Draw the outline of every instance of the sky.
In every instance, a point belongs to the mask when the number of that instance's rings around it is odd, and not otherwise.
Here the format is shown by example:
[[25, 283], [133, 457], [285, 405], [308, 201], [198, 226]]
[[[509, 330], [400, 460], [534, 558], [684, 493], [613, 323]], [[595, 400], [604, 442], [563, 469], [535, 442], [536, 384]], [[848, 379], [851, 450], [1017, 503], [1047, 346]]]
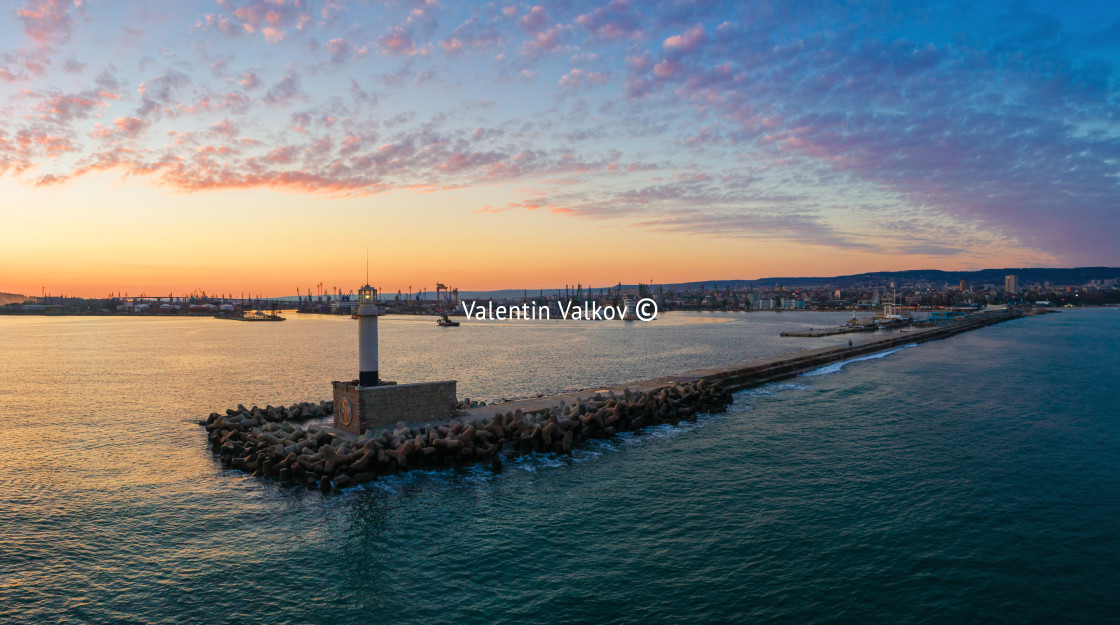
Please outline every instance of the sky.
[[1120, 265], [1120, 4], [1112, 2], [709, 2], [694, 0], [513, 2], [244, 0], [184, 2], [29, 1], [4, 3], [0, 27], [0, 291], [91, 296], [190, 292], [285, 295], [317, 288], [351, 290], [365, 281], [368, 247], [370, 282], [386, 291], [432, 288], [437, 280], [467, 290], [842, 274], [922, 268]]

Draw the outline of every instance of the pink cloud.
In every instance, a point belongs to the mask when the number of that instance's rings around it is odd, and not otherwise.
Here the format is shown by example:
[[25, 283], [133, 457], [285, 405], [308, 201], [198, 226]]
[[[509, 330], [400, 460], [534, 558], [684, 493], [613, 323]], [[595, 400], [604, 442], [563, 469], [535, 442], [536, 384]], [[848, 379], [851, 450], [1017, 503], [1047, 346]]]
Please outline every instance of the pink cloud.
[[89, 117], [96, 108], [108, 106], [106, 102], [91, 94], [83, 93], [71, 95], [56, 94], [47, 98], [38, 104], [36, 108], [40, 113], [40, 118], [68, 122], [73, 119], [81, 119]]
[[579, 69], [573, 69], [562, 77], [558, 82], [559, 86], [566, 89], [584, 86], [599, 85], [604, 84], [609, 79], [608, 75], [602, 72], [590, 71], [586, 71]]
[[0, 53], [0, 80], [7, 82], [13, 82], [26, 80], [43, 75], [51, 64], [53, 53], [51, 48], [45, 46], [30, 50], [18, 49], [11, 52]]
[[451, 37], [440, 42], [440, 46], [443, 51], [450, 54], [455, 54], [463, 52], [465, 48], [463, 41], [455, 37]]
[[285, 38], [293, 31], [301, 31], [313, 20], [303, 0], [253, 0], [237, 7], [232, 0], [220, 0], [218, 5], [229, 11], [228, 16], [209, 14], [205, 15], [199, 26], [215, 27], [228, 34], [236, 34], [242, 32], [249, 34], [259, 33], [269, 43], [277, 43]]
[[0, 66], [0, 80], [7, 82], [13, 82], [22, 80], [26, 79], [26, 75], [22, 74], [15, 74], [10, 71], [7, 67]]
[[440, 42], [441, 50], [450, 55], [461, 54], [470, 50], [480, 50], [495, 46], [501, 45], [504, 41], [495, 26], [482, 24], [477, 19], [472, 17], [455, 29], [450, 36]]
[[366, 196], [385, 191], [389, 188], [375, 180], [338, 178], [304, 171], [266, 171], [258, 173], [245, 173], [196, 167], [189, 167], [180, 165], [167, 170], [160, 181], [178, 189], [195, 192], [229, 189], [268, 188], [347, 197]]
[[365, 141], [361, 136], [349, 135], [342, 140], [339, 152], [342, 155], [348, 155], [359, 151], [364, 146]]
[[607, 5], [595, 8], [592, 12], [578, 16], [575, 21], [590, 32], [592, 36], [604, 40], [639, 39], [645, 34], [640, 25], [640, 14], [636, 11], [633, 0], [612, 0]]
[[257, 74], [253, 72], [245, 72], [241, 77], [239, 81], [240, 85], [247, 90], [252, 90], [261, 86], [262, 82]]
[[537, 33], [523, 44], [523, 51], [532, 54], [546, 52], [554, 52], [564, 48], [563, 40], [568, 30], [562, 26], [553, 26], [545, 30]]
[[121, 133], [134, 136], [145, 129], [149, 124], [145, 121], [136, 117], [119, 117], [114, 120], [114, 125], [118, 128]]
[[110, 139], [124, 137], [135, 137], [148, 128], [149, 122], [137, 117], [118, 117], [114, 121], [112, 126], [105, 127], [100, 124], [95, 124], [93, 131], [89, 132], [91, 137], [102, 139]]
[[290, 164], [295, 158], [297, 152], [295, 146], [284, 146], [269, 151], [263, 158], [264, 161], [275, 164]]
[[269, 43], [277, 43], [285, 37], [285, 33], [282, 29], [271, 27], [262, 28], [261, 32], [265, 39]]
[[223, 145], [219, 146], [209, 145], [201, 146], [196, 149], [196, 153], [202, 155], [225, 155], [233, 153], [237, 153], [235, 149]]
[[[67, 152], [71, 152], [79, 150], [69, 138], [53, 134], [43, 129], [34, 128], [21, 130], [16, 136], [13, 147], [20, 155], [26, 159], [24, 166], [28, 167], [32, 165], [30, 158], [39, 151], [48, 158], [53, 158]], [[0, 148], [5, 143], [0, 141]]]
[[690, 54], [694, 52], [703, 44], [706, 39], [706, 35], [703, 26], [698, 25], [682, 34], [671, 36], [665, 39], [662, 46], [664, 51], [668, 54], [673, 55], [679, 55]]
[[235, 125], [227, 118], [224, 118], [210, 125], [210, 132], [214, 134], [231, 138], [239, 133]]
[[539, 33], [552, 23], [544, 7], [537, 4], [529, 10], [518, 22], [521, 27], [527, 32], [531, 34]]
[[413, 40], [411, 32], [399, 26], [395, 26], [390, 28], [386, 34], [380, 37], [377, 41], [376, 46], [379, 52], [383, 54], [397, 56], [411, 56], [419, 54], [425, 54], [428, 48], [418, 46]]
[[65, 41], [69, 37], [72, 20], [70, 13], [71, 8], [80, 7], [82, 1], [76, 0], [72, 2], [64, 0], [32, 0], [15, 11], [16, 16], [23, 22], [24, 31], [30, 38], [38, 43], [43, 44], [59, 41]]
[[673, 60], [665, 59], [654, 66], [653, 71], [654, 75], [662, 79], [672, 78], [682, 71], [683, 68], [679, 62]]

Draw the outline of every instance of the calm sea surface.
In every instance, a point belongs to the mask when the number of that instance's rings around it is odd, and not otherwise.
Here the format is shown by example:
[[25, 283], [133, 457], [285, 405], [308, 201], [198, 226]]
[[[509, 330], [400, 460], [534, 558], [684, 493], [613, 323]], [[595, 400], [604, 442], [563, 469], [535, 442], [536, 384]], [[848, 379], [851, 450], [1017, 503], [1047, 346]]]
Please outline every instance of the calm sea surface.
[[[356, 377], [356, 323], [348, 318], [290, 316], [283, 324], [250, 324], [208, 319], [0, 317], [0, 623], [1023, 623], [1120, 623], [1120, 309], [1069, 312], [1019, 320], [841, 365], [739, 394], [728, 413], [591, 446], [569, 458], [529, 457], [496, 476], [481, 469], [405, 474], [330, 496], [220, 471], [195, 420], [238, 403], [276, 404], [329, 398], [329, 380]], [[847, 341], [778, 338], [778, 330], [835, 324], [846, 316], [806, 313], [670, 314], [653, 323], [466, 322], [458, 329], [438, 328], [430, 319], [386, 318], [380, 323], [383, 376], [401, 382], [457, 378], [460, 396], [491, 401], [622, 382]]]

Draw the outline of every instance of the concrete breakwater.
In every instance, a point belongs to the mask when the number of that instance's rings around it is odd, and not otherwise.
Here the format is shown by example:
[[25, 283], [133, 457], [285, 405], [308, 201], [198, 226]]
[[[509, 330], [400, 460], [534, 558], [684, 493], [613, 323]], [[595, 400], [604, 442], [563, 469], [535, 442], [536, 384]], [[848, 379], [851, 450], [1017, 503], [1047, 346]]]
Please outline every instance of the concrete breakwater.
[[409, 469], [458, 467], [482, 463], [499, 472], [504, 461], [531, 453], [567, 454], [586, 440], [611, 437], [625, 431], [635, 432], [651, 426], [695, 420], [698, 414], [724, 412], [735, 391], [790, 377], [833, 363], [908, 344], [939, 339], [1018, 317], [1018, 313], [1002, 311], [970, 317], [941, 326], [897, 333], [866, 343], [800, 351], [791, 354], [630, 383], [624, 387], [603, 388], [483, 406], [460, 404], [460, 415], [452, 420], [408, 425], [400, 421], [394, 429], [369, 430], [360, 435], [325, 426], [301, 427], [296, 421], [329, 415], [332, 402], [301, 404], [286, 408], [227, 409], [225, 416], [214, 413], [204, 422], [212, 450], [224, 467], [329, 491]]
[[205, 423], [212, 451], [217, 454], [223, 467], [240, 470], [252, 475], [320, 488], [324, 492], [365, 482], [409, 469], [462, 467], [480, 463], [500, 472], [503, 461], [533, 453], [567, 454], [588, 439], [606, 439], [625, 431], [636, 432], [651, 426], [696, 420], [697, 414], [723, 412], [733, 399], [720, 382], [699, 381], [662, 388], [656, 393], [624, 389], [620, 395], [611, 390], [571, 404], [561, 402], [556, 408], [529, 414], [517, 410], [471, 421], [455, 418], [446, 423], [410, 428], [401, 423], [394, 429], [356, 435], [327, 428], [303, 428], [291, 422], [268, 420], [266, 411], [228, 410], [226, 415], [212, 413]]
[[[656, 392], [663, 388], [700, 381], [721, 382], [725, 391], [733, 392], [788, 378], [836, 362], [908, 344], [938, 339], [1019, 317], [1017, 312], [1000, 311], [971, 317], [941, 326], [903, 331], [870, 341], [853, 345], [842, 344], [832, 347], [804, 350], [775, 357], [756, 359], [733, 365], [705, 368], [657, 378], [630, 382], [625, 386], [643, 392]], [[484, 412], [518, 410], [526, 413], [546, 411], [561, 402], [571, 403], [608, 390], [620, 391], [622, 387], [604, 387], [597, 389], [562, 393], [544, 397], [533, 398], [490, 404]], [[469, 414], [480, 414], [482, 410], [472, 410]]]
[[[227, 409], [224, 416], [232, 421], [243, 420], [250, 420], [257, 423], [294, 421], [301, 422], [331, 415], [333, 411], [333, 402], [329, 400], [317, 402], [306, 402], [296, 403], [289, 406], [273, 406], [269, 405], [262, 409], [254, 405], [250, 409], [241, 404], [234, 409]], [[203, 425], [207, 425], [219, 419], [220, 415], [216, 413], [211, 413], [206, 421], [199, 423]]]
[[902, 331], [879, 339], [859, 344], [800, 351], [780, 357], [747, 362], [736, 366], [700, 369], [680, 376], [670, 376], [670, 380], [681, 382], [693, 379], [704, 379], [723, 382], [726, 388], [732, 392], [797, 375], [832, 363], [909, 344], [941, 339], [990, 325], [1021, 317], [1021, 313], [1014, 311], [999, 311], [969, 317], [940, 326]]

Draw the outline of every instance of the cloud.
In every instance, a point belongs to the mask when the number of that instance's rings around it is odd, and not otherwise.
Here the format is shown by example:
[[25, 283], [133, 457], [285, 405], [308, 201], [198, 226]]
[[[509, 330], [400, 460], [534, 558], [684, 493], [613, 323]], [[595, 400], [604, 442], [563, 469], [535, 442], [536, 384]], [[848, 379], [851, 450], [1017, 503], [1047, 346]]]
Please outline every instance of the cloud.
[[228, 35], [246, 34], [251, 35], [260, 35], [268, 44], [275, 44], [285, 39], [292, 33], [304, 31], [313, 20], [309, 9], [302, 0], [255, 0], [238, 4], [232, 0], [219, 0], [219, 6], [225, 11], [221, 14], [206, 14], [197, 25], [201, 27], [214, 28]]
[[597, 7], [590, 12], [578, 16], [575, 21], [597, 39], [606, 41], [619, 40], [638, 40], [644, 37], [645, 32], [641, 26], [642, 16], [634, 0], [613, 0], [603, 6]]
[[[1120, 188], [1114, 57], [1116, 20], [1102, 11], [1093, 28], [1072, 32], [1059, 6], [1050, 15], [1023, 5], [998, 6], [811, 3], [726, 3], [677, 0], [469, 4], [407, 0], [373, 3], [311, 5], [307, 0], [221, 0], [185, 25], [147, 21], [141, 12], [113, 14], [120, 27], [112, 52], [96, 55], [76, 43], [77, 25], [101, 4], [19, 1], [12, 15], [19, 43], [0, 53], [0, 106], [7, 122], [0, 134], [0, 170], [54, 185], [90, 171], [112, 170], [194, 190], [258, 185], [319, 193], [324, 188], [362, 194], [412, 186], [447, 187], [517, 181], [541, 207], [568, 215], [613, 216], [644, 228], [697, 235], [727, 223], [728, 237], [769, 225], [783, 237], [817, 238], [847, 250], [875, 231], [889, 249], [929, 256], [967, 250], [1037, 250], [1042, 257], [1097, 264], [1116, 258]], [[192, 22], [196, 45], [171, 49], [171, 41]], [[673, 173], [705, 172], [711, 180], [686, 180]], [[500, 103], [488, 108], [470, 106], [483, 98]], [[745, 172], [752, 177], [724, 181], [724, 175]], [[358, 62], [372, 50], [388, 57]], [[909, 248], [898, 232], [913, 229]], [[917, 213], [931, 218], [902, 226]], [[192, 174], [207, 182], [190, 187]], [[799, 189], [784, 198], [777, 189]]]
[[188, 75], [177, 70], [168, 70], [168, 71], [140, 84], [138, 91], [140, 98], [140, 103], [137, 109], [137, 115], [141, 117], [157, 117], [164, 113], [173, 113], [174, 95], [183, 87], [191, 83]]
[[518, 20], [520, 27], [528, 33], [535, 34], [542, 32], [552, 24], [552, 20], [549, 17], [544, 7], [540, 5], [535, 5]]
[[213, 134], [223, 136], [229, 138], [235, 137], [239, 134], [236, 125], [227, 118], [223, 118], [210, 125], [209, 132]]
[[262, 86], [262, 82], [257, 74], [253, 72], [244, 72], [239, 79], [239, 84], [245, 89], [250, 91], [258, 88]]
[[43, 47], [32, 50], [17, 49], [11, 52], [0, 53], [0, 80], [7, 82], [16, 82], [29, 81], [42, 76], [46, 73], [52, 62], [52, 54], [50, 48]]
[[383, 54], [395, 56], [409, 56], [425, 54], [429, 51], [429, 47], [417, 45], [410, 30], [397, 26], [393, 26], [375, 42], [377, 50]]
[[306, 100], [310, 98], [302, 89], [299, 75], [293, 71], [288, 73], [277, 83], [268, 89], [263, 98], [266, 103], [274, 105], [285, 105], [295, 100]]
[[665, 39], [662, 45], [663, 52], [672, 57], [677, 57], [694, 53], [706, 40], [706, 34], [702, 25], [698, 25], [682, 34], [674, 35]]
[[538, 56], [544, 53], [556, 52], [568, 49], [566, 42], [570, 28], [562, 25], [555, 25], [537, 33], [522, 43], [522, 54], [528, 56]]
[[262, 159], [266, 162], [274, 164], [289, 164], [294, 161], [297, 152], [295, 146], [284, 146], [269, 151]]
[[36, 105], [40, 118], [65, 123], [78, 119], [86, 119], [95, 113], [97, 109], [108, 105], [103, 96], [96, 92], [87, 91], [77, 94], [56, 94], [49, 96]]
[[368, 46], [363, 46], [359, 47], [342, 38], [334, 38], [327, 43], [325, 48], [330, 58], [330, 62], [336, 65], [340, 65], [354, 58], [359, 58], [365, 56], [369, 50]]
[[578, 88], [582, 86], [602, 85], [608, 81], [609, 76], [602, 72], [590, 71], [586, 71], [579, 69], [573, 69], [566, 74], [558, 81], [558, 85], [563, 88], [568, 89]]
[[25, 34], [35, 42], [41, 44], [59, 43], [68, 40], [73, 22], [71, 10], [81, 6], [81, 1], [53, 0], [33, 0], [15, 10], [15, 15], [22, 23]]
[[440, 48], [449, 55], [457, 55], [472, 51], [479, 51], [503, 45], [504, 40], [495, 24], [485, 24], [476, 17], [471, 17], [459, 26], [447, 37], [440, 41]]
[[666, 59], [657, 63], [653, 68], [653, 73], [657, 78], [664, 79], [668, 79], [674, 77], [683, 72], [683, 65], [679, 62], [674, 60]]
[[114, 124], [121, 133], [131, 136], [135, 136], [147, 128], [148, 122], [136, 117], [119, 117], [114, 120]]
[[47, 128], [39, 127], [24, 128], [16, 133], [12, 140], [8, 140], [0, 133], [0, 173], [10, 168], [18, 172], [33, 168], [40, 159], [52, 159], [69, 152], [76, 152], [81, 149], [69, 137], [58, 134]]

